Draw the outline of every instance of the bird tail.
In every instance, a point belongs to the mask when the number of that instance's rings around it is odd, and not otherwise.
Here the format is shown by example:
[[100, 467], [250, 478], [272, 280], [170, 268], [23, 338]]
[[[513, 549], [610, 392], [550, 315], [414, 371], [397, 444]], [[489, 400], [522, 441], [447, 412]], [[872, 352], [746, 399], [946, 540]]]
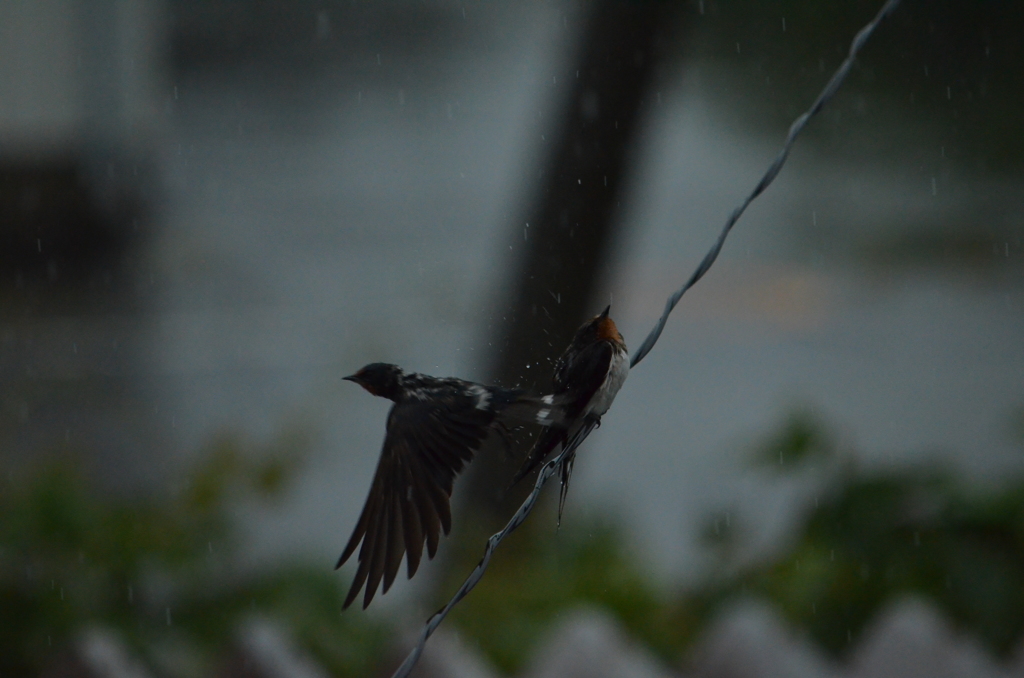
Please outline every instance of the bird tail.
[[538, 424], [547, 427], [564, 425], [566, 421], [565, 398], [553, 395], [538, 396], [518, 391], [503, 390], [494, 393], [496, 410], [503, 419], [524, 423]]

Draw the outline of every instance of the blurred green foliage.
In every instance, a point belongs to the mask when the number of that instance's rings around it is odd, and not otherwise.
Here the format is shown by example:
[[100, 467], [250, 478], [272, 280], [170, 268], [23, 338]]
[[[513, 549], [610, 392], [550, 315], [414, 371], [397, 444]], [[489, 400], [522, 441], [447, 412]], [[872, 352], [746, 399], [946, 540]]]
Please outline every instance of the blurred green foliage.
[[226, 658], [240, 623], [256, 613], [281, 621], [335, 675], [364, 675], [376, 666], [388, 636], [387, 628], [360, 615], [341, 616], [342, 586], [334, 572], [295, 564], [265, 572], [242, 567], [228, 510], [234, 502], [274, 497], [284, 486], [295, 464], [288, 450], [301, 442], [290, 438], [256, 455], [232, 437], [215, 440], [202, 462], [176, 490], [163, 497], [111, 495], [95, 488], [74, 460], [62, 457], [20, 477], [10, 473], [0, 495], [0, 676], [37, 676], [85, 626], [97, 624], [117, 630], [165, 676], [210, 674]]
[[[506, 674], [519, 672], [528, 655], [562, 611], [583, 605], [600, 607], [614, 615], [632, 635], [665, 654], [671, 654], [690, 627], [690, 620], [680, 616], [681, 609], [669, 602], [668, 596], [655, 585], [623, 542], [623, 531], [612, 522], [593, 516], [555, 532], [554, 511], [547, 507], [538, 511], [500, 547], [481, 582], [452, 612], [450, 620]], [[468, 570], [460, 568], [450, 570], [446, 590], [455, 590]]]
[[1009, 654], [1024, 634], [1024, 477], [1007, 478], [999, 488], [966, 484], [961, 476], [938, 467], [916, 467], [869, 471], [859, 470], [850, 457], [842, 457], [822, 424], [806, 414], [796, 414], [764, 445], [755, 459], [767, 461], [780, 455], [800, 461], [787, 467], [794, 472], [813, 462], [823, 466], [831, 474], [814, 506], [807, 508], [795, 542], [776, 560], [751, 567], [718, 584], [712, 584], [695, 597], [707, 604], [742, 592], [767, 598], [829, 651], [841, 656], [886, 602], [911, 594], [928, 598], [958, 624], [975, 634], [1001, 655]]
[[[844, 455], [823, 422], [808, 412], [796, 412], [758, 446], [752, 461], [771, 474], [820, 470], [805, 477], [822, 484], [816, 501], [805, 507], [791, 541], [770, 558], [745, 565], [736, 560], [736, 541], [743, 539], [742, 516], [708, 530], [708, 548], [719, 556], [701, 585], [675, 591], [653, 580], [621, 525], [596, 515], [555, 531], [553, 506], [545, 505], [499, 549], [479, 586], [452, 612], [451, 621], [505, 673], [515, 673], [564, 610], [581, 606], [601, 607], [617, 618], [630, 635], [671, 664], [678, 664], [717, 611], [737, 597], [756, 596], [772, 602], [789, 621], [841, 657], [888, 601], [910, 594], [928, 598], [950, 618], [1003, 656], [1010, 651], [1024, 634], [1024, 478], [1010, 478], [998, 487], [967, 486], [957, 475], [933, 468], [862, 470]], [[241, 567], [229, 508], [237, 502], [271, 498], [284, 487], [294, 466], [287, 442], [256, 455], [232, 437], [216, 441], [198, 466], [176, 490], [163, 497], [124, 497], [98, 492], [72, 461], [55, 461], [24, 477], [9, 476], [0, 496], [0, 676], [36, 676], [85, 625], [96, 624], [117, 629], [160, 673], [170, 678], [214, 674], [230, 654], [239, 625], [256, 614], [278, 621], [335, 676], [365, 675], [380, 671], [392, 648], [393, 629], [385, 620], [356, 611], [340, 614], [346, 581], [328, 568], [292, 564], [265, 570]], [[442, 591], [454, 591], [479, 553], [453, 554]]]
[[[1004, 657], [1024, 635], [1024, 478], [1012, 478], [998, 488], [968, 487], [957, 475], [930, 467], [881, 470], [860, 470], [848, 456], [844, 457], [825, 424], [805, 410], [791, 416], [759, 446], [752, 460], [769, 473], [799, 473], [816, 464], [827, 479], [815, 503], [804, 508], [794, 540], [769, 559], [743, 566], [733, 561], [742, 532], [733, 521], [708, 532], [708, 546], [720, 556], [700, 586], [673, 592], [655, 582], [630, 548], [627, 533], [606, 520], [593, 518], [555, 533], [551, 512], [539, 511], [499, 549], [480, 585], [452, 612], [452, 621], [506, 673], [515, 673], [563, 609], [585, 605], [601, 607], [617, 617], [627, 631], [673, 666], [679, 662], [715, 613], [737, 597], [758, 597], [772, 602], [793, 625], [803, 629], [823, 647], [840, 658], [887, 603], [909, 594], [928, 598], [951, 619]], [[454, 590], [469, 570], [454, 567], [444, 590]]]

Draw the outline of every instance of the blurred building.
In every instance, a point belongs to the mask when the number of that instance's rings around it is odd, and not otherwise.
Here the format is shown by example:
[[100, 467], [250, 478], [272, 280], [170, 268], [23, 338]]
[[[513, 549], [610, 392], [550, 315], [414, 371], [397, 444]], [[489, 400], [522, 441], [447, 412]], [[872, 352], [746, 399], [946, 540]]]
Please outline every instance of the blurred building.
[[0, 429], [5, 449], [17, 456], [46, 454], [67, 448], [86, 449], [102, 458], [101, 475], [118, 485], [120, 475], [138, 466], [117, 463], [156, 443], [160, 438], [148, 417], [153, 408], [138, 377], [139, 310], [146, 304], [146, 281], [141, 243], [153, 227], [152, 214], [159, 197], [155, 175], [155, 153], [161, 137], [161, 108], [171, 94], [166, 87], [165, 6], [158, 0], [106, 0], [98, 2], [48, 0], [0, 3], [0, 345]]

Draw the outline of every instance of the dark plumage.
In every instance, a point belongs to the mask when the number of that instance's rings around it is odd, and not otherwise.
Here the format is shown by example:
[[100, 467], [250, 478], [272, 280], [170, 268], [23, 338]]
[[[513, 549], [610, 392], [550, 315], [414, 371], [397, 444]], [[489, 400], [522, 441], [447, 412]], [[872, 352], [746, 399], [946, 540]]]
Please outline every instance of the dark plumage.
[[368, 606], [383, 579], [383, 593], [389, 589], [406, 555], [408, 578], [414, 576], [421, 559], [424, 541], [430, 558], [436, 554], [440, 533], [448, 534], [451, 526], [450, 498], [455, 477], [471, 459], [489, 433], [507, 419], [550, 425], [561, 421], [561, 412], [550, 397], [540, 398], [519, 391], [492, 387], [452, 378], [437, 378], [403, 371], [395, 365], [374, 363], [345, 378], [358, 384], [372, 394], [395, 401], [387, 418], [385, 440], [368, 498], [353, 533], [335, 567], [341, 567], [360, 545], [356, 575], [343, 606], [347, 609], [365, 584], [363, 607]]
[[[553, 378], [553, 396], [563, 407], [563, 420], [544, 429], [513, 479], [513, 485], [534, 470], [560, 445], [565, 445], [584, 423], [590, 421], [599, 425], [601, 416], [608, 410], [616, 394], [628, 375], [629, 361], [626, 345], [614, 322], [609, 316], [610, 305], [603, 312], [583, 324], [577, 331], [569, 345], [556, 362]], [[559, 514], [565, 497], [574, 459], [570, 457], [564, 460], [561, 470], [562, 487]]]

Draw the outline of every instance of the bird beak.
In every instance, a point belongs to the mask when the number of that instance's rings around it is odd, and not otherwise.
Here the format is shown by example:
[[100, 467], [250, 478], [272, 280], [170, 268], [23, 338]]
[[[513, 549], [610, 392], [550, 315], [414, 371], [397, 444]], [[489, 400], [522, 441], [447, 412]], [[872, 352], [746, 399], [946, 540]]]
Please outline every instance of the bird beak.
[[351, 381], [359, 384], [359, 379], [357, 375], [353, 374], [353, 375], [346, 376], [341, 379]]
[[609, 304], [602, 312], [599, 317], [604, 318], [608, 317], [610, 310], [611, 305]]

